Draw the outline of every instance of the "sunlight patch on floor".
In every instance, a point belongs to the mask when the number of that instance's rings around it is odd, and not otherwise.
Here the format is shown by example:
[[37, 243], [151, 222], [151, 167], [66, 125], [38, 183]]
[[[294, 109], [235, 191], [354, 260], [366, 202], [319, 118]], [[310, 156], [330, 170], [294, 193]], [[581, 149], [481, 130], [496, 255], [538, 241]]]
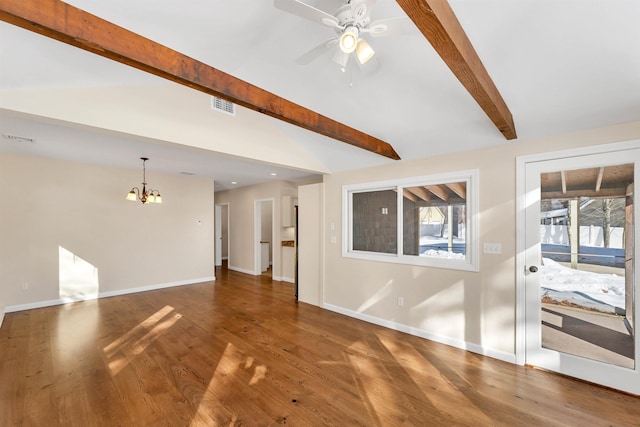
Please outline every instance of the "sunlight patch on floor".
[[[149, 317], [122, 336], [103, 348], [110, 372], [115, 376], [120, 372], [138, 355], [145, 351], [149, 346], [182, 317], [180, 313], [174, 313], [174, 308], [167, 305]], [[172, 316], [168, 317], [172, 312]]]
[[[209, 382], [209, 384], [203, 394], [196, 412], [190, 425], [192, 427], [198, 427], [202, 425], [202, 420], [207, 420], [211, 421], [211, 415], [228, 410], [220, 408], [220, 402], [227, 401], [226, 397], [235, 393], [237, 389], [237, 383], [238, 379], [236, 375], [238, 369], [250, 370], [254, 370], [253, 376], [249, 381], [250, 386], [256, 384], [266, 376], [267, 370], [267, 366], [255, 364], [255, 359], [242, 353], [237, 347], [230, 343], [228, 343]], [[236, 415], [231, 414], [236, 420]]]
[[[451, 406], [463, 406], [465, 410], [465, 415], [469, 420], [473, 420], [474, 425], [493, 425], [493, 420], [480, 409], [468, 398], [474, 388], [472, 384], [470, 384], [451, 369], [446, 372], [433, 364], [412, 346], [400, 346], [397, 341], [385, 339], [384, 334], [377, 334], [381, 343], [398, 362], [398, 366], [404, 370], [408, 378], [416, 378], [416, 372], [420, 372], [423, 376], [426, 371], [439, 374], [429, 376], [429, 381], [414, 381], [415, 386], [421, 391], [422, 397], [442, 413], [449, 413], [453, 410]], [[441, 362], [446, 365], [446, 361]]]

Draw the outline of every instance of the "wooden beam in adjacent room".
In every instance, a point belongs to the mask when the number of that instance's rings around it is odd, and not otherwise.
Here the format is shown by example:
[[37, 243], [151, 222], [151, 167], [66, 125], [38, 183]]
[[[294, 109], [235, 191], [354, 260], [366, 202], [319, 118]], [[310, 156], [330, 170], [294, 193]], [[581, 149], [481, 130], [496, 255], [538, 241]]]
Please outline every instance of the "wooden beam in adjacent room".
[[386, 142], [338, 122], [237, 78], [119, 26], [58, 0], [0, 0], [0, 20], [80, 48], [211, 95], [222, 98], [252, 110], [268, 115], [286, 122], [392, 159], [400, 158], [391, 145]]
[[397, 0], [397, 2], [431, 44], [444, 61], [504, 136], [508, 140], [517, 138], [516, 130], [511, 113], [450, 6], [446, 0]]

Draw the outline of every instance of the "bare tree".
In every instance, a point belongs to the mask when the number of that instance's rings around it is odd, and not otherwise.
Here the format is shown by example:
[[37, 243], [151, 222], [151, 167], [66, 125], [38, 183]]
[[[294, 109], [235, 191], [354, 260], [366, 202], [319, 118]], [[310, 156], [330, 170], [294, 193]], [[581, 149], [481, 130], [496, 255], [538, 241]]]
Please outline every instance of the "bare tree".
[[610, 248], [611, 222], [611, 210], [613, 199], [602, 199], [603, 225], [603, 239], [605, 248]]

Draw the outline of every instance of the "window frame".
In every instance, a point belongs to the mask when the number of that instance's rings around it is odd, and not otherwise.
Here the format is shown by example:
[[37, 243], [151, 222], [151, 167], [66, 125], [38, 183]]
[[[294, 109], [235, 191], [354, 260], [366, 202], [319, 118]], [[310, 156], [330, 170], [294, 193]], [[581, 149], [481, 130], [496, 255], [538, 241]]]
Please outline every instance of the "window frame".
[[[479, 272], [479, 206], [478, 202], [479, 188], [479, 169], [461, 171], [364, 183], [343, 185], [342, 190], [342, 211], [343, 217], [342, 256], [348, 258], [439, 268]], [[403, 188], [421, 186], [452, 184], [458, 182], [466, 182], [465, 259], [453, 259], [403, 254]], [[353, 194], [361, 192], [382, 191], [391, 189], [396, 190], [397, 216], [396, 238], [397, 242], [397, 250], [395, 254], [357, 250], [353, 250]]]

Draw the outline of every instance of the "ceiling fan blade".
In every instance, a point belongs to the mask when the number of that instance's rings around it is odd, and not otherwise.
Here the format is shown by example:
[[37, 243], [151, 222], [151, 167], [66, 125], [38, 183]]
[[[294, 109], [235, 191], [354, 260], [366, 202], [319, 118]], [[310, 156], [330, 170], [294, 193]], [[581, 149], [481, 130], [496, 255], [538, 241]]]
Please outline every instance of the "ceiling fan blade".
[[372, 9], [375, 4], [375, 0], [355, 0], [351, 2], [351, 12], [353, 17], [357, 22], [362, 20], [369, 16]]
[[373, 37], [412, 35], [418, 34], [418, 31], [414, 23], [407, 17], [399, 17], [397, 18], [380, 19], [373, 22], [363, 31], [368, 33]]
[[336, 52], [333, 57], [333, 61], [339, 64], [343, 70], [346, 69], [350, 54], [344, 52], [340, 49], [336, 49]]
[[332, 26], [340, 29], [340, 27], [338, 18], [328, 13], [302, 2], [298, 0], [274, 0], [274, 6], [281, 10], [323, 25]]
[[301, 65], [307, 65], [327, 51], [338, 44], [339, 38], [335, 37], [337, 38], [332, 38], [325, 41], [320, 44], [307, 52], [296, 59], [296, 64]]

